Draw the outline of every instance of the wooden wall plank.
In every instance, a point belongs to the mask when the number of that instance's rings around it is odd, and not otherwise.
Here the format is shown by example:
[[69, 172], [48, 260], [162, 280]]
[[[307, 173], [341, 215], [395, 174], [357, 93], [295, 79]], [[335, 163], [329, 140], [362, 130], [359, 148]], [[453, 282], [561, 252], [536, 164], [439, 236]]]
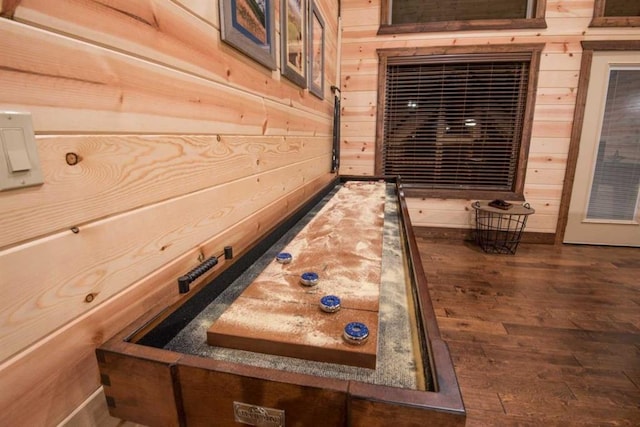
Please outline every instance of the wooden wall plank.
[[[331, 141], [327, 138], [278, 137], [194, 136], [121, 136], [97, 136], [54, 136], [38, 138], [38, 147], [45, 183], [42, 187], [24, 189], [12, 192], [0, 192], [0, 229], [6, 230], [0, 235], [0, 248], [112, 215], [253, 175], [257, 175], [291, 164], [331, 154]], [[75, 153], [82, 159], [77, 165], [69, 166], [65, 160], [66, 153]]]
[[547, 71], [541, 70], [539, 73], [539, 78], [541, 82], [544, 82], [545, 87], [550, 88], [558, 88], [577, 87], [579, 72], [576, 70], [570, 71], [559, 70]]
[[539, 88], [536, 94], [536, 106], [551, 104], [551, 105], [564, 104], [574, 106], [576, 98], [576, 87], [569, 87], [565, 88]]
[[572, 122], [541, 121], [537, 121], [533, 123], [532, 132], [532, 137], [560, 138], [565, 138], [570, 137], [572, 126]]
[[567, 157], [566, 153], [564, 154], [536, 153], [530, 153], [529, 158], [527, 165], [529, 169], [552, 169], [564, 171], [566, 163]]
[[[6, 53], [0, 57], [0, 81], [4, 90], [0, 93], [0, 105], [17, 106], [34, 114], [34, 124], [37, 132], [66, 131], [118, 132], [263, 134], [268, 121], [269, 134], [284, 135], [297, 129], [311, 135], [331, 135], [329, 107], [325, 107], [322, 115], [275, 103], [265, 104], [265, 98], [215, 82], [196, 77], [85, 43], [2, 20], [0, 24], [0, 48]], [[83, 113], [81, 122], [74, 115], [73, 110]], [[70, 109], [69, 114], [59, 114], [61, 108]], [[77, 58], [74, 62], [64, 61], [67, 57]], [[281, 113], [283, 109], [289, 112], [285, 115]]]
[[562, 17], [566, 18], [577, 17], [582, 17], [591, 18], [593, 15], [593, 6], [594, 8], [593, 0], [547, 0], [547, 4], [546, 17], [549, 18]]
[[[376, 123], [374, 120], [362, 121], [346, 121], [346, 120], [341, 123], [341, 136], [346, 138], [353, 137], [375, 136]], [[376, 140], [373, 137], [372, 140]]]
[[374, 159], [375, 153], [375, 143], [372, 142], [370, 143], [363, 142], [359, 143], [350, 143], [347, 141], [342, 145], [345, 147], [341, 152], [341, 158], [346, 162], [350, 164], [353, 163], [365, 163], [370, 162]]
[[377, 106], [377, 90], [368, 90], [370, 91], [350, 92], [352, 91], [342, 93], [341, 108], [348, 108], [351, 106]]
[[85, 427], [89, 426], [96, 427], [145, 427], [135, 423], [129, 422], [110, 416], [106, 402], [105, 395], [101, 386], [78, 408], [68, 417], [59, 424], [59, 427]]
[[574, 71], [580, 68], [581, 54], [572, 52], [562, 53], [547, 52], [546, 52], [541, 56], [540, 65], [540, 70], [563, 70]]
[[195, 15], [204, 20], [208, 22], [212, 25], [217, 28], [219, 21], [219, 11], [218, 4], [213, 1], [189, 0], [173, 0], [178, 4], [191, 11]]
[[173, 2], [161, 0], [145, 0], [140, 2], [92, 0], [61, 0], [55, 3], [45, 0], [23, 0], [16, 12], [16, 19], [22, 22], [37, 25], [62, 34], [71, 34], [80, 39], [87, 40], [212, 80], [256, 93], [260, 93], [271, 99], [285, 103], [296, 102], [311, 108], [317, 108], [320, 102], [292, 85], [281, 82], [277, 73], [260, 66], [247, 66], [255, 63], [221, 41], [219, 34], [217, 4], [213, 2], [189, 2], [191, 13]]
[[372, 105], [368, 105], [366, 106], [362, 106], [342, 107], [341, 117], [345, 120], [361, 121], [362, 120], [369, 120], [376, 117], [377, 107]]
[[574, 105], [570, 104], [540, 104], [536, 106], [534, 120], [549, 121], [559, 121], [568, 122], [572, 121], [573, 114], [574, 110]]
[[532, 146], [529, 151], [530, 155], [533, 154], [544, 153], [561, 154], [566, 155], [569, 150], [570, 140], [566, 138], [542, 138], [538, 137], [532, 139]]
[[368, 59], [353, 59], [342, 61], [341, 66], [342, 76], [355, 74], [360, 75], [377, 75], [378, 68], [378, 64], [376, 60]]
[[527, 185], [536, 184], [562, 184], [564, 179], [565, 171], [564, 166], [559, 169], [552, 168], [538, 167], [534, 164], [533, 166], [528, 164], [527, 173]]

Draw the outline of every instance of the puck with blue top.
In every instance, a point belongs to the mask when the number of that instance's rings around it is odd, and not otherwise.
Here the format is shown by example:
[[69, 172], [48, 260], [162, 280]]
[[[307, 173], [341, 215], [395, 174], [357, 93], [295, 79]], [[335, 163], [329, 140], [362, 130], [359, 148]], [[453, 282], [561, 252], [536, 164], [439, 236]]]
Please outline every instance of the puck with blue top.
[[340, 302], [340, 298], [334, 295], [326, 295], [321, 298], [320, 303], [320, 307], [322, 311], [329, 313], [334, 313], [341, 309]]
[[300, 279], [300, 283], [305, 286], [310, 286], [308, 287], [314, 286], [318, 284], [319, 278], [318, 274], [314, 272], [306, 272], [301, 275]]
[[348, 343], [358, 345], [363, 344], [367, 340], [369, 336], [369, 332], [368, 328], [365, 324], [358, 322], [351, 322], [345, 326], [343, 335], [345, 339]]
[[287, 264], [291, 262], [292, 260], [292, 256], [290, 253], [284, 252], [282, 252], [276, 255], [276, 261], [279, 263], [283, 264]]

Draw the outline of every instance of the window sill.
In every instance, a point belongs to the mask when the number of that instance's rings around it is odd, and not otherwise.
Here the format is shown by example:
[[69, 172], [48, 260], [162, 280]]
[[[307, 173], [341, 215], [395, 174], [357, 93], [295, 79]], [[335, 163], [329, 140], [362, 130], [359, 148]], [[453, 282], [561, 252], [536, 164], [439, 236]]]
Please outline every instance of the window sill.
[[418, 186], [404, 183], [403, 188], [405, 196], [409, 198], [438, 199], [457, 199], [480, 200], [489, 200], [500, 199], [510, 201], [525, 201], [524, 194], [518, 192], [504, 191], [480, 190], [472, 190], [468, 189], [462, 190], [441, 190], [421, 188]]
[[547, 28], [546, 22], [544, 18], [534, 18], [530, 19], [506, 19], [484, 20], [456, 21], [391, 25], [393, 24], [382, 24], [379, 28], [377, 35], [393, 34], [435, 32], [458, 31], [491, 30], [518, 29], [542, 29]]
[[635, 17], [594, 17], [588, 27], [640, 27], [640, 17], [633, 16]]

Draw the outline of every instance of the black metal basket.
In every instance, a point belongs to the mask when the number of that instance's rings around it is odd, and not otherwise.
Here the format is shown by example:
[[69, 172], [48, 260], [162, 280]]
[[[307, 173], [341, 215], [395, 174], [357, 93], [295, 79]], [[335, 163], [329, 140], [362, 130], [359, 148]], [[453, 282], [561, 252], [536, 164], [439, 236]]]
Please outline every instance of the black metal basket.
[[528, 203], [526, 203], [520, 207], [515, 206], [513, 210], [500, 210], [488, 207], [488, 205], [475, 201], [472, 206], [475, 210], [476, 222], [475, 238], [479, 246], [487, 253], [515, 254], [525, 228], [528, 216], [533, 212]]

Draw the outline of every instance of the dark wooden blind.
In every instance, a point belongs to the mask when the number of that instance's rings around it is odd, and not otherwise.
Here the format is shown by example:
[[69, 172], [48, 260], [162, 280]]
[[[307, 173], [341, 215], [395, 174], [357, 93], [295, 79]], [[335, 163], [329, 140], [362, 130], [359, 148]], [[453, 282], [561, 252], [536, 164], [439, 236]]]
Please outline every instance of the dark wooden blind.
[[402, 176], [404, 183], [417, 184], [422, 188], [442, 189], [500, 190], [514, 191], [526, 104], [531, 54], [516, 54], [435, 55], [420, 57], [391, 57], [387, 63], [383, 132], [382, 166], [385, 174]]
[[636, 1], [626, 0], [606, 0], [605, 5], [604, 12], [604, 16], [609, 17], [619, 17], [640, 16], [640, 2]]
[[520, 19], [531, 18], [535, 12], [535, 1], [529, 0], [391, 0], [391, 25], [401, 24], [476, 20], [505, 19]]

